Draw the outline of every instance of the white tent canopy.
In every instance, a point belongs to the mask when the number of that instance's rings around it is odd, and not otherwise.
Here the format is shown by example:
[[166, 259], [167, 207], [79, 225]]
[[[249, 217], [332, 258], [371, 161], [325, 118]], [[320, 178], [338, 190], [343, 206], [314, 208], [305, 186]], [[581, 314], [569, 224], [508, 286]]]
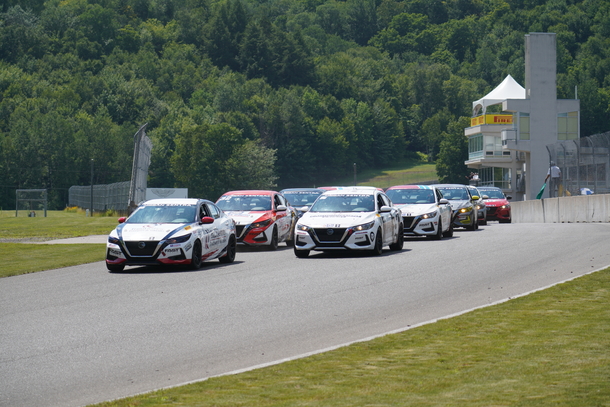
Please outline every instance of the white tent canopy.
[[487, 106], [490, 106], [502, 103], [505, 99], [526, 99], [526, 94], [525, 89], [515, 81], [511, 75], [508, 75], [497, 87], [485, 96], [477, 101], [473, 102], [473, 117], [477, 116], [480, 110], [483, 110], [482, 114], [485, 114]]

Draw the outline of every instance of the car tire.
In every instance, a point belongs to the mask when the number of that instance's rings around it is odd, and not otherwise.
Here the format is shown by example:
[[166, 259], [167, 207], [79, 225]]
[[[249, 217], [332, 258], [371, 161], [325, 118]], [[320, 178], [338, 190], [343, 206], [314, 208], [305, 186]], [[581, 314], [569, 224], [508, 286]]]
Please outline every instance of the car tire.
[[447, 231], [445, 232], [443, 232], [443, 237], [448, 238], [449, 238], [453, 237], [454, 231], [453, 223], [451, 223]]
[[296, 257], [301, 258], [306, 258], [309, 256], [310, 252], [310, 250], [298, 250], [295, 246], [294, 251], [294, 253]]
[[436, 233], [433, 235], [429, 235], [428, 237], [433, 240], [441, 240], [443, 236], [442, 229], [442, 222], [439, 218], [437, 233]]
[[510, 219], [504, 219], [500, 220], [500, 223], [510, 223], [512, 222], [512, 218], [508, 218]]
[[108, 271], [113, 272], [121, 272], [123, 271], [125, 266], [122, 264], [110, 264], [106, 263], [106, 264]]
[[201, 243], [198, 239], [194, 244], [192, 254], [190, 267], [192, 270], [196, 270], [200, 268], [202, 264], [202, 247]]
[[465, 228], [470, 231], [472, 231], [476, 230], [478, 225], [478, 221], [474, 219], [473, 220], [470, 225], [469, 225]]
[[381, 231], [381, 229], [378, 229], [375, 239], [375, 242], [374, 247], [372, 250], [372, 254], [376, 256], [378, 256], [382, 254], [383, 244], [383, 239]]
[[390, 250], [395, 251], [401, 251], [404, 245], [404, 231], [402, 223], [399, 227], [397, 239], [395, 243], [393, 243], [389, 246]]
[[269, 246], [269, 250], [274, 251], [278, 249], [279, 244], [279, 240], [278, 235], [277, 228], [274, 226], [273, 230], [272, 235], [271, 241]]
[[236, 239], [234, 235], [231, 235], [231, 236], [227, 245], [226, 250], [226, 254], [222, 257], [219, 258], [219, 261], [226, 264], [235, 262], [234, 261], [236, 256]]

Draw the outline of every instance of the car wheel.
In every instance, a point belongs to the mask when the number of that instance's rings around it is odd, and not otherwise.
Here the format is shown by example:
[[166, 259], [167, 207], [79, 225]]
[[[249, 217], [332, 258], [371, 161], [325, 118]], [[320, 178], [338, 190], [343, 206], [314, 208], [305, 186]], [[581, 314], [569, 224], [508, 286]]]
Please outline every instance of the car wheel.
[[111, 272], [121, 272], [123, 271], [125, 266], [122, 264], [110, 264], [106, 263], [107, 269]]
[[390, 250], [397, 251], [401, 251], [404, 245], [404, 230], [402, 224], [399, 227], [397, 238], [395, 243], [393, 243], [389, 246]]
[[236, 240], [234, 235], [231, 235], [231, 236], [227, 245], [226, 250], [226, 254], [222, 257], [218, 258], [221, 263], [233, 263], [235, 259], [236, 255]]
[[201, 243], [198, 239], [194, 244], [191, 261], [190, 268], [194, 270], [196, 270], [200, 268], [202, 264], [202, 248]]
[[477, 229], [478, 222], [473, 217], [473, 219], [470, 225], [469, 225], [465, 228], [470, 231], [473, 231]]
[[507, 218], [509, 219], [502, 219], [501, 218], [500, 223], [510, 223], [512, 222], [512, 218]]
[[449, 238], [453, 237], [454, 227], [453, 228], [453, 223], [451, 223], [447, 231], [443, 233], [443, 237], [448, 238]]
[[309, 256], [310, 252], [310, 250], [298, 250], [295, 246], [294, 250], [295, 256], [299, 258], [306, 258]]
[[372, 250], [372, 254], [376, 256], [380, 255], [382, 254], [383, 244], [383, 239], [381, 231], [379, 228], [376, 235], [374, 249]]
[[427, 236], [433, 240], [441, 240], [443, 236], [442, 231], [442, 222], [439, 218], [437, 233], [433, 235], [432, 235]]

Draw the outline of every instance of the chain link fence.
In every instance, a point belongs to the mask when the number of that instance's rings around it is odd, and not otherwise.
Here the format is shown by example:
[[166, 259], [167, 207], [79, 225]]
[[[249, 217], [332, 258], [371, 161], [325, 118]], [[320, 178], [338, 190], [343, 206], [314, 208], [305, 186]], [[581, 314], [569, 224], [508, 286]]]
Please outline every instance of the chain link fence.
[[89, 209], [91, 208], [95, 211], [104, 211], [108, 210], [127, 211], [128, 207], [130, 187], [131, 181], [125, 181], [111, 184], [97, 185], [93, 185], [93, 195], [91, 186], [73, 186], [69, 188], [69, 206]]
[[574, 140], [567, 140], [546, 146], [549, 153], [549, 169], [552, 161], [561, 169], [560, 181], [555, 196], [566, 196], [610, 193], [610, 131]]

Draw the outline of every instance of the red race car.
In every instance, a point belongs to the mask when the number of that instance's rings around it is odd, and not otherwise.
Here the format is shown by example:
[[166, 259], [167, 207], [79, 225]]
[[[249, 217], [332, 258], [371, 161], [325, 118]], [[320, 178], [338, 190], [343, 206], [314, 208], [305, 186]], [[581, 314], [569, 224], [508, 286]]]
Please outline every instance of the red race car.
[[497, 220], [501, 223], [511, 223], [512, 219], [511, 214], [511, 207], [508, 201], [513, 198], [510, 196], [506, 196], [500, 188], [494, 187], [478, 187], [478, 189], [483, 196], [483, 198], [487, 207], [487, 220]]
[[285, 197], [278, 192], [266, 190], [239, 190], [227, 192], [218, 199], [216, 205], [236, 222], [237, 244], [253, 246], [267, 246], [272, 250], [276, 250], [280, 241], [292, 246], [292, 233], [296, 219], [295, 211], [289, 205]]

